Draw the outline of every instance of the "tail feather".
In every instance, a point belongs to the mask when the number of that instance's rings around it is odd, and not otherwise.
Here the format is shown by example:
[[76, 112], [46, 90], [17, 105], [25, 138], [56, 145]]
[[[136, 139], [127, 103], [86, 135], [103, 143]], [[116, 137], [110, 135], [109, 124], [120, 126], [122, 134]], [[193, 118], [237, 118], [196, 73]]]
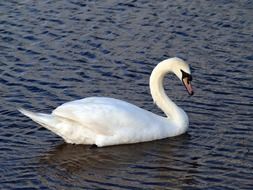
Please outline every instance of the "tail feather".
[[[54, 133], [59, 136], [63, 138], [66, 142], [71, 143], [80, 144], [84, 143], [85, 144], [93, 144], [95, 143], [93, 138], [89, 138], [89, 136], [94, 136], [94, 133], [90, 130], [84, 126], [74, 121], [54, 115], [49, 114], [39, 113], [32, 112], [22, 108], [19, 108], [18, 111], [19, 111], [23, 114], [31, 119], [35, 122], [46, 128]], [[83, 134], [82, 133], [87, 135], [88, 136], [83, 136], [79, 134]]]
[[58, 122], [59, 122], [57, 118], [49, 114], [39, 113], [32, 112], [22, 108], [19, 108], [18, 111], [19, 111], [23, 114], [31, 119], [35, 122], [48, 129], [58, 134], [58, 129], [56, 127]]
[[28, 117], [30, 118], [37, 123], [45, 125], [49, 125], [52, 121], [51, 115], [47, 114], [39, 113], [35, 113], [22, 108], [17, 109], [23, 114]]

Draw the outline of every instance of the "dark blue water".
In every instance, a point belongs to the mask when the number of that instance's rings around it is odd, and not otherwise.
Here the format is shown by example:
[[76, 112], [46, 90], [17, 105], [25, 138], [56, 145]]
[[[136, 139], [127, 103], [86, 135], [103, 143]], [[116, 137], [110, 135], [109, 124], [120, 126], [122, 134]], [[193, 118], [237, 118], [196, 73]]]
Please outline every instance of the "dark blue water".
[[[195, 1], [180, 0], [176, 1], [121, 1], [115, 0], [95, 1], [59, 0], [53, 1], [14, 0], [0, 2], [0, 182], [0, 189], [146, 189], [253, 189], [253, 73], [253, 3], [249, 0], [235, 1], [231, 0]], [[148, 85], [149, 76], [154, 66], [163, 59], [176, 56], [183, 58], [191, 65], [193, 72], [193, 84], [195, 92], [194, 97], [189, 97], [179, 81], [174, 77], [169, 77], [165, 82], [168, 95], [189, 114], [190, 127], [187, 133], [181, 136], [147, 143], [92, 149], [88, 146], [78, 146], [65, 144], [63, 140], [17, 112], [16, 107], [24, 107], [35, 111], [48, 112], [64, 102], [91, 96], [109, 96], [127, 101], [158, 114], [163, 114], [153, 104]]]

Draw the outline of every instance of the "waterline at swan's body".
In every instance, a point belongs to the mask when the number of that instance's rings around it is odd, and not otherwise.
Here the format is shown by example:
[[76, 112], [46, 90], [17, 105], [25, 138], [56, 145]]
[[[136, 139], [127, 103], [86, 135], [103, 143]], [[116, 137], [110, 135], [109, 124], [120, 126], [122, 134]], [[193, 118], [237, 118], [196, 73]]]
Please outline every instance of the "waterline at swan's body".
[[150, 87], [152, 96], [156, 104], [163, 110], [167, 117], [162, 117], [151, 112], [145, 110], [127, 102], [111, 98], [101, 97], [91, 97], [66, 103], [57, 108], [50, 114], [35, 113], [22, 109], [19, 110], [25, 115], [29, 117], [36, 122], [60, 136], [68, 143], [81, 144], [95, 144], [100, 147], [103, 146], [133, 143], [149, 141], [179, 135], [185, 132], [188, 127], [188, 118], [185, 112], [169, 99], [166, 95], [163, 88], [163, 79], [166, 73], [171, 72], [175, 73], [184, 83], [189, 93], [192, 94], [191, 86], [186, 86], [191, 84], [189, 79], [184, 82], [185, 78], [190, 78], [190, 71], [188, 66], [183, 60], [176, 58], [170, 58], [158, 64], [153, 71], [150, 78]]

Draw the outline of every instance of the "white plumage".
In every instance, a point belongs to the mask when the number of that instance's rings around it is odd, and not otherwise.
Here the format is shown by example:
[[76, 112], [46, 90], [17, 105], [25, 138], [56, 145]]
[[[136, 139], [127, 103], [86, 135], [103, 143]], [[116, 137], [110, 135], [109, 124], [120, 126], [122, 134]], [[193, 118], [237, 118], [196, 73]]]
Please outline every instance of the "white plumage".
[[[110, 145], [134, 143], [154, 140], [179, 135], [185, 132], [188, 126], [188, 118], [185, 112], [170, 100], [166, 95], [163, 88], [163, 79], [166, 73], [173, 72], [181, 79], [184, 79], [181, 70], [190, 75], [190, 70], [188, 65], [182, 60], [178, 58], [170, 58], [158, 64], [153, 71], [150, 78], [150, 87], [152, 96], [157, 105], [164, 111], [167, 117], [162, 117], [145, 110], [127, 102], [111, 98], [103, 97], [90, 97], [79, 100], [68, 102], [58, 107], [50, 114], [34, 113], [21, 108], [19, 111], [30, 118], [34, 121], [58, 135], [62, 137], [66, 142], [76, 144], [95, 144], [100, 147]], [[187, 86], [188, 93], [192, 94], [190, 83], [188, 80]]]

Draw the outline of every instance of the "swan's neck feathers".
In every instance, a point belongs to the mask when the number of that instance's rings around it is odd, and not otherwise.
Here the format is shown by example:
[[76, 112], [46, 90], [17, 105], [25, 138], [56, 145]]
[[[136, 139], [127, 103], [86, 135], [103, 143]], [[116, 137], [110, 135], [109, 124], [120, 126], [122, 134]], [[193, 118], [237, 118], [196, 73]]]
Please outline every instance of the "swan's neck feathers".
[[174, 58], [167, 60], [161, 62], [156, 66], [152, 72], [150, 79], [150, 88], [152, 97], [156, 105], [165, 113], [168, 118], [176, 124], [181, 127], [187, 127], [188, 125], [188, 118], [187, 114], [172, 101], [166, 94], [163, 85], [164, 78], [166, 74], [171, 73], [175, 73], [176, 75], [176, 63], [177, 59]]

